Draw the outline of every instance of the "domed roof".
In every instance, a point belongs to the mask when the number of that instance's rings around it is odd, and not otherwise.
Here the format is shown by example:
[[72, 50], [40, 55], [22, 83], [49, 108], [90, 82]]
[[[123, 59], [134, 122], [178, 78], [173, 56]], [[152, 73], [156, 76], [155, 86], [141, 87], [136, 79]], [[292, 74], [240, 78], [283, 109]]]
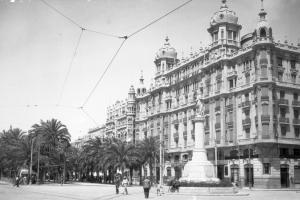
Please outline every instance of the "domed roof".
[[237, 24], [238, 20], [238, 17], [237, 17], [235, 12], [229, 9], [227, 5], [226, 4], [226, 0], [222, 0], [222, 7], [221, 5], [220, 10], [215, 13], [212, 17], [210, 23], [211, 26], [213, 26], [219, 23], [224, 23], [224, 22], [228, 23]]
[[156, 59], [165, 58], [170, 58], [177, 59], [177, 53], [175, 49], [176, 48], [171, 47], [171, 46], [169, 42], [169, 38], [167, 36], [165, 40], [164, 46], [160, 48], [156, 55]]

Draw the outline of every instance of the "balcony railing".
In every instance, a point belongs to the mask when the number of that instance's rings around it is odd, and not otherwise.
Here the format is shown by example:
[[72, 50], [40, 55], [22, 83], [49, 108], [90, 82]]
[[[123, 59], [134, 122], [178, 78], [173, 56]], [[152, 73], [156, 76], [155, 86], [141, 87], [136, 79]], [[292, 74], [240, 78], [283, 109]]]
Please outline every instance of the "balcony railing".
[[292, 106], [296, 107], [300, 107], [300, 101], [296, 100], [293, 100], [292, 102]]
[[245, 118], [247, 119], [242, 120], [242, 125], [245, 126], [250, 126], [251, 124], [251, 119], [249, 118]]
[[261, 115], [261, 121], [262, 123], [266, 122], [270, 122], [270, 115]]
[[227, 78], [230, 78], [238, 76], [237, 75], [237, 71], [233, 70], [233, 71], [227, 73]]
[[232, 110], [233, 108], [233, 104], [230, 104], [226, 106], [227, 110]]
[[287, 106], [288, 106], [288, 100], [286, 99], [279, 99], [278, 101], [278, 105]]
[[204, 114], [209, 114], [209, 109], [205, 109], [204, 112]]
[[179, 137], [179, 133], [177, 132], [176, 131], [173, 135], [174, 139], [178, 139]]
[[186, 140], [187, 138], [187, 131], [183, 131], [183, 136]]
[[220, 129], [221, 127], [221, 123], [215, 123], [215, 129]]
[[294, 118], [293, 120], [293, 124], [296, 125], [300, 125], [300, 119]]
[[189, 120], [194, 120], [195, 119], [195, 115], [191, 115], [189, 118]]
[[252, 103], [248, 100], [247, 100], [243, 102], [242, 101], [241, 106], [243, 109], [250, 108], [251, 104]]
[[180, 120], [176, 119], [171, 122], [174, 124], [178, 124], [180, 122], [178, 121]]
[[289, 124], [289, 118], [281, 117], [279, 119], [279, 123], [284, 124]]
[[267, 96], [261, 96], [261, 101], [269, 101], [269, 96], [265, 95]]
[[194, 140], [195, 138], [195, 131], [193, 130], [191, 130], [191, 135]]
[[227, 127], [233, 127], [233, 121], [229, 121], [231, 122], [227, 122]]

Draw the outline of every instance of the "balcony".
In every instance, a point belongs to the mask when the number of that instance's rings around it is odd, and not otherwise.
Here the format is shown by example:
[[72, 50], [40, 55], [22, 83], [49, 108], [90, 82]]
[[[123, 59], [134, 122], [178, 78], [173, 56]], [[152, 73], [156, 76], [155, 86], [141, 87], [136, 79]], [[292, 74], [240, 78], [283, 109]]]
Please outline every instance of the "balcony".
[[179, 124], [179, 120], [177, 119], [176, 119], [172, 121], [172, 124]]
[[248, 100], [247, 100], [241, 103], [241, 105], [242, 109], [246, 109], [250, 108], [251, 104], [252, 103]]
[[292, 106], [295, 107], [299, 107], [300, 109], [300, 101], [296, 100], [293, 100], [292, 102]]
[[220, 106], [219, 105], [215, 107], [215, 112], [221, 111], [220, 110]]
[[264, 123], [269, 123], [270, 121], [270, 115], [261, 115], [261, 122]]
[[194, 140], [195, 138], [195, 131], [193, 130], [191, 130], [191, 135]]
[[279, 123], [282, 124], [289, 124], [289, 118], [281, 117], [279, 119]]
[[261, 96], [261, 101], [269, 101], [269, 96], [265, 95], [263, 96]]
[[229, 121], [231, 122], [227, 122], [227, 127], [233, 127], [233, 121]]
[[205, 133], [206, 132], [210, 131], [209, 130], [209, 126], [204, 126]]
[[209, 114], [209, 109], [205, 109], [204, 112], [204, 114]]
[[221, 123], [215, 123], [215, 129], [220, 129], [221, 127]]
[[245, 127], [251, 126], [251, 119], [249, 118], [245, 118], [247, 119], [242, 120], [242, 125]]
[[227, 110], [233, 110], [233, 104], [230, 104], [226, 106]]
[[293, 121], [293, 125], [295, 125], [300, 126], [300, 119], [294, 118]]
[[179, 133], [178, 132], [174, 132], [173, 136], [176, 141], [177, 138], [177, 141], [179, 137]]
[[187, 123], [187, 117], [185, 117], [181, 120], [183, 120], [183, 123]]
[[190, 116], [189, 119], [190, 120], [194, 120], [195, 119], [195, 115], [194, 114]]
[[183, 131], [183, 136], [186, 141], [187, 138], [187, 131]]
[[279, 99], [278, 101], [278, 105], [281, 106], [288, 106], [288, 100], [286, 99]]
[[237, 76], [237, 71], [233, 70], [233, 71], [227, 73], [227, 78], [229, 79]]

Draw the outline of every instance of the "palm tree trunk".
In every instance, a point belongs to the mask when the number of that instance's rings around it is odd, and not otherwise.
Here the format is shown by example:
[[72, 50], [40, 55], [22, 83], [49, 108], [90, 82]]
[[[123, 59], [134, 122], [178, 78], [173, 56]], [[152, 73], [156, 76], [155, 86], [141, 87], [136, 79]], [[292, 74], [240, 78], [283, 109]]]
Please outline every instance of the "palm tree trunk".
[[37, 173], [37, 184], [39, 184], [39, 174], [40, 176], [39, 172], [40, 172], [39, 168], [39, 164], [40, 150], [40, 146], [39, 144], [38, 151], [38, 160]]

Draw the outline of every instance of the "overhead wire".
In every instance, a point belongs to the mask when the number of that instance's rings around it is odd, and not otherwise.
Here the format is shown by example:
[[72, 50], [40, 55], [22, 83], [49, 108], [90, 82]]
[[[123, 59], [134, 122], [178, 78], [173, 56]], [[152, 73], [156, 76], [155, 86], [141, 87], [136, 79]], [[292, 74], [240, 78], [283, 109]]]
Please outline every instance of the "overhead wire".
[[152, 25], [157, 22], [161, 20], [175, 11], [186, 5], [192, 1], [193, 0], [190, 0], [186, 2], [173, 9], [167, 13], [156, 19], [152, 21], [146, 25], [140, 28], [129, 35], [128, 34], [128, 38], [133, 37], [131, 36], [135, 35], [140, 32]]
[[102, 80], [104, 76], [108, 70], [118, 54], [125, 42], [127, 38], [124, 38], [124, 39], [117, 50], [114, 54], [110, 61], [103, 72], [98, 80], [89, 94], [88, 97], [87, 97], [82, 105], [83, 108], [87, 103], [95, 91], [98, 86]]
[[99, 125], [93, 117], [86, 111], [85, 111], [83, 107], [82, 106], [77, 108], [80, 109], [92, 122], [93, 120], [93, 122], [96, 126], [100, 126]]
[[87, 31], [95, 33], [106, 36], [111, 37], [117, 38], [121, 38], [120, 36], [108, 33], [106, 33], [99, 31], [94, 30], [86, 28], [87, 27], [84, 27], [71, 18], [66, 15], [55, 7], [50, 4], [45, 0], [40, 0], [41, 2], [54, 11], [65, 18], [66, 19], [79, 28]]
[[[186, 5], [192, 1], [193, 0], [190, 0], [184, 3], [173, 9], [167, 13], [156, 19], [152, 21], [146, 25], [138, 29], [129, 35], [121, 36], [116, 35], [90, 29], [86, 28], [85, 28], [71, 18], [66, 15], [56, 8], [44, 0], [40, 0], [41, 2], [51, 9], [57, 13], [62, 16], [81, 30], [80, 35], [77, 41], [71, 61], [65, 78], [63, 84], [59, 99], [58, 104], [52, 106], [61, 107], [66, 107], [76, 109], [80, 109], [89, 119], [95, 123], [95, 125], [99, 125], [96, 121], [88, 112], [84, 110], [84, 107], [92, 96], [95, 91], [106, 73], [111, 66], [127, 39], [130, 38], [135, 35], [161, 20], [175, 11]], [[64, 89], [73, 65], [78, 49], [83, 33], [83, 31], [86, 31], [106, 36], [111, 37], [118, 38], [123, 40], [119, 47], [116, 51], [108, 64], [93, 88], [86, 99], [85, 100], [81, 107], [72, 106], [60, 105], [61, 100], [63, 95]], [[26, 105], [23, 107], [39, 107], [42, 105], [33, 104], [35, 105]]]
[[66, 83], [69, 77], [71, 70], [73, 66], [73, 63], [76, 57], [78, 48], [81, 41], [81, 40], [83, 33], [84, 29], [82, 28], [78, 39], [76, 44], [75, 47], [70, 63], [68, 69], [67, 73], [64, 80], [60, 94], [59, 99], [57, 104], [59, 105], [62, 99], [65, 88]]

